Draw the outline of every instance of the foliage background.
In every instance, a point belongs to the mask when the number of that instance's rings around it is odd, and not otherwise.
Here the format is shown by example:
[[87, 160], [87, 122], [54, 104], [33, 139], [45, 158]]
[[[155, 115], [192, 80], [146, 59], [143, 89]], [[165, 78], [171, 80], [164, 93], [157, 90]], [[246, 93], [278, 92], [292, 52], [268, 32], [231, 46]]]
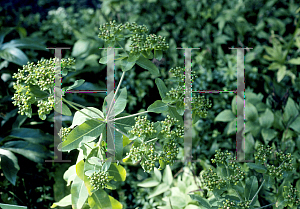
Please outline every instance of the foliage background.
[[[300, 86], [299, 59], [292, 63], [287, 61], [299, 57], [300, 47], [299, 28], [296, 31], [297, 1], [286, 1], [268, 0], [260, 1], [220, 0], [216, 1], [196, 0], [175, 1], [165, 0], [142, 0], [66, 1], [38, 0], [37, 2], [23, 1], [2, 2], [0, 9], [0, 20], [1, 30], [10, 27], [18, 27], [4, 38], [4, 43], [14, 39], [29, 37], [42, 39], [45, 47], [54, 46], [69, 46], [72, 50], [63, 50], [63, 58], [72, 57], [76, 58], [76, 72], [71, 73], [63, 79], [63, 85], [70, 84], [77, 79], [84, 79], [88, 81], [79, 89], [102, 90], [106, 88], [106, 66], [98, 63], [99, 58], [106, 56], [106, 50], [98, 50], [105, 45], [97, 36], [99, 25], [113, 20], [124, 23], [128, 21], [146, 25], [151, 33], [165, 36], [170, 46], [169, 51], [164, 56], [163, 62], [158, 63], [161, 74], [160, 78], [164, 80], [170, 77], [168, 70], [176, 66], [184, 66], [184, 56], [182, 50], [175, 50], [179, 47], [202, 48], [198, 50], [192, 50], [192, 69], [199, 76], [193, 84], [193, 90], [236, 90], [236, 50], [227, 49], [233, 47], [252, 47], [253, 49], [245, 51], [245, 79], [246, 91], [254, 97], [261, 94], [261, 102], [268, 105], [273, 92], [270, 81], [274, 83], [277, 93], [281, 98], [288, 88], [290, 97], [299, 106], [300, 98]], [[67, 195], [69, 189], [62, 178], [64, 171], [72, 164], [64, 163], [45, 163], [41, 160], [32, 161], [24, 154], [17, 154], [20, 169], [15, 187], [1, 174], [0, 189], [1, 198], [0, 202], [28, 206], [28, 208], [48, 208], [56, 201]], [[230, 126], [230, 121], [214, 120], [222, 111], [232, 108], [232, 101], [234, 94], [222, 93], [220, 94], [206, 94], [213, 104], [206, 119], [200, 120], [193, 128], [193, 157], [209, 164], [215, 150], [219, 148], [235, 152], [235, 133]], [[19, 115], [11, 100], [14, 93], [12, 86], [13, 79], [11, 77], [21, 66], [11, 62], [6, 64], [1, 58], [0, 99], [1, 123], [0, 146], [14, 138], [7, 138], [14, 128], [25, 128], [38, 129], [53, 135], [53, 113], [44, 121], [39, 120], [38, 115], [28, 118]], [[153, 82], [155, 78], [136, 65], [135, 69], [128, 72], [121, 86], [127, 88], [129, 104], [125, 111], [132, 114], [144, 110], [157, 99], [160, 99], [156, 86]], [[148, 177], [139, 166], [125, 166], [128, 173], [126, 181], [119, 184], [119, 188], [110, 194], [121, 201], [125, 208], [152, 208], [163, 203], [162, 197], [167, 193], [151, 199], [146, 198], [151, 188], [141, 188], [136, 185]], [[256, 142], [273, 145], [280, 149], [292, 152], [295, 157], [299, 155], [300, 142], [299, 129], [290, 129], [287, 120], [282, 129], [273, 124], [270, 129], [277, 131], [273, 138], [266, 138], [261, 132], [262, 126], [256, 123], [256, 132], [251, 131], [256, 147]], [[83, 105], [96, 107], [102, 104], [105, 94], [68, 94], [67, 99]], [[53, 57], [53, 50], [22, 49], [31, 63], [41, 59]], [[281, 117], [285, 104], [281, 103], [276, 107], [269, 104], [269, 109]], [[63, 155], [63, 159], [70, 159], [74, 163], [78, 153], [71, 152]], [[183, 166], [181, 162], [177, 162], [171, 168], [174, 176]], [[148, 118], [152, 121], [162, 120], [164, 116], [149, 113]], [[283, 47], [281, 53], [277, 57], [271, 49], [274, 45]], [[72, 117], [63, 117], [63, 127], [71, 125]], [[203, 167], [200, 163], [195, 163], [195, 174], [199, 175]], [[116, 65], [115, 81], [121, 78], [121, 69]], [[53, 145], [46, 144], [49, 156], [53, 156]], [[280, 68], [272, 63], [286, 66], [285, 72]], [[268, 204], [267, 199], [260, 199], [261, 205]], [[286, 49], [288, 54], [282, 62], [282, 55]], [[177, 159], [182, 160], [182, 150]], [[295, 185], [299, 177], [295, 176]], [[168, 82], [169, 89], [173, 82]], [[264, 111], [257, 111], [261, 116]], [[286, 129], [289, 133], [284, 136]], [[35, 149], [32, 154], [37, 154]], [[270, 59], [263, 55], [269, 55]]]

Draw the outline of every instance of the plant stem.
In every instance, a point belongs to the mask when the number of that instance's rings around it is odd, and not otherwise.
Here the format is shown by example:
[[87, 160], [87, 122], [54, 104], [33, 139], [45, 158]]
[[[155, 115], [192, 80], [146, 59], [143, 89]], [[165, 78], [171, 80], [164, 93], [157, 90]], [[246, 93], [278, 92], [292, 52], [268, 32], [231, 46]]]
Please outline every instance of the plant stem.
[[119, 83], [115, 93], [111, 102], [108, 113], [106, 119], [108, 122], [109, 115], [112, 109], [112, 105], [116, 95], [119, 89], [124, 77], [125, 73], [126, 72], [123, 72]]
[[103, 121], [101, 121], [94, 118], [88, 115], [77, 108], [70, 103], [74, 103], [67, 100], [62, 97], [62, 100], [78, 111], [83, 114], [95, 121], [99, 122], [100, 123], [106, 123]]
[[144, 112], [138, 113], [131, 115], [122, 117], [116, 118], [113, 120], [108, 120], [110, 121], [114, 121], [126, 118], [132, 117], [138, 115], [144, 114], [149, 112], [150, 111], [146, 111]]
[[146, 142], [145, 143], [145, 144], [155, 140], [159, 138], [154, 138], [150, 140]]
[[254, 196], [251, 201], [250, 204], [251, 206], [251, 204], [256, 196], [257, 196], [263, 185], [265, 181], [265, 178], [262, 183]]

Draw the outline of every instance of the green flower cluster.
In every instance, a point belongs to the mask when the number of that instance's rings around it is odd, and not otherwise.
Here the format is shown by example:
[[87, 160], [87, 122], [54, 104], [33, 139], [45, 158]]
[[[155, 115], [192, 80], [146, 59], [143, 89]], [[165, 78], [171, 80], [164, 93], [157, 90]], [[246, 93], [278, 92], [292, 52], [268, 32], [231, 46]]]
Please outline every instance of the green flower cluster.
[[179, 148], [177, 142], [176, 144], [175, 140], [171, 140], [171, 141], [164, 145], [163, 148], [163, 152], [160, 156], [159, 159], [166, 163], [167, 164], [172, 165], [175, 161], [176, 158], [179, 152]]
[[[284, 171], [293, 171], [294, 168], [292, 164], [291, 154], [289, 153], [285, 155], [281, 150], [280, 152], [276, 152], [275, 151], [277, 159], [279, 156], [279, 161], [282, 163], [277, 167], [276, 167], [273, 165], [271, 165], [267, 164], [267, 174], [271, 176], [271, 177], [275, 177], [279, 178], [282, 177]], [[267, 162], [266, 157], [268, 157], [273, 153], [272, 150], [272, 149], [268, 144], [267, 147], [264, 147], [264, 145], [262, 145], [258, 148], [257, 153], [254, 154], [256, 162], [260, 164], [263, 164]]]
[[211, 168], [208, 171], [208, 172], [203, 173], [204, 185], [211, 191], [215, 189], [216, 188], [221, 189], [221, 188], [226, 186], [226, 181], [218, 176], [217, 172], [216, 174]]
[[154, 143], [148, 143], [145, 147], [144, 145], [144, 150], [143, 157], [141, 163], [142, 169], [143, 167], [144, 172], [150, 173], [153, 169], [155, 165], [155, 162], [158, 158], [154, 148]]
[[242, 171], [240, 166], [234, 161], [234, 157], [232, 157], [230, 153], [226, 150], [227, 151], [222, 153], [220, 149], [216, 151], [215, 158], [211, 160], [213, 162], [211, 163], [223, 164], [226, 168], [228, 171], [229, 176], [228, 176], [224, 179], [220, 178], [211, 168], [206, 175], [206, 173], [203, 174], [204, 182], [204, 183], [211, 191], [216, 188], [220, 189], [222, 187], [226, 185], [226, 182], [236, 185], [242, 180], [245, 178], [246, 174], [244, 171]]
[[139, 137], [148, 135], [150, 136], [154, 133], [156, 133], [156, 131], [153, 126], [154, 125], [153, 121], [151, 124], [150, 121], [146, 119], [148, 118], [145, 116], [141, 116], [143, 117], [137, 116], [139, 117], [135, 117], [136, 122], [134, 126], [132, 126], [133, 129], [129, 131], [128, 132], [134, 135]]
[[102, 189], [104, 189], [109, 181], [110, 181], [109, 179], [108, 172], [106, 171], [97, 171], [99, 172], [95, 172], [91, 175], [93, 176], [87, 177], [89, 178], [91, 183], [93, 187], [97, 190], [101, 188]]
[[183, 127], [180, 125], [176, 125], [177, 129], [172, 131], [170, 130], [172, 126], [173, 126], [180, 121], [173, 118], [171, 118], [168, 114], [166, 118], [164, 121], [161, 121], [162, 127], [161, 133], [165, 134], [167, 139], [178, 137], [182, 138], [184, 135], [184, 127]]
[[[137, 25], [135, 22], [131, 23], [127, 22], [123, 25], [122, 23], [117, 25], [115, 20], [109, 22], [104, 24], [99, 28], [101, 32], [97, 36], [107, 42], [121, 41], [125, 37], [131, 37], [128, 39], [132, 42], [130, 46], [131, 48], [130, 53], [133, 55], [138, 55], [142, 52], [146, 52], [148, 53], [153, 50], [167, 50], [170, 46], [165, 42], [165, 38], [158, 36], [158, 38], [155, 34], [143, 35], [148, 32], [148, 28], [144, 25]], [[132, 33], [129, 35], [125, 35], [125, 29], [129, 30]]]
[[[172, 100], [179, 101], [184, 104], [183, 100], [185, 96], [184, 92], [185, 86], [185, 79], [184, 68], [179, 67], [175, 67], [170, 69], [170, 72], [173, 73], [176, 78], [179, 79], [179, 85], [175, 88], [172, 87], [171, 89], [166, 95], [170, 97]], [[212, 105], [209, 99], [205, 99], [205, 97], [203, 96], [198, 96], [200, 95], [193, 97], [191, 102], [192, 106], [192, 110], [195, 115], [199, 115], [200, 117], [205, 118], [207, 115], [207, 109], [212, 107]], [[196, 72], [192, 71], [191, 74], [191, 82], [194, 82], [195, 78], [199, 77], [194, 73]]]
[[299, 206], [300, 204], [300, 200], [297, 196], [298, 191], [296, 190], [298, 189], [294, 189], [290, 184], [289, 186], [285, 186], [284, 191], [284, 201], [288, 203], [289, 206], [295, 206], [293, 205]]
[[63, 141], [65, 141], [67, 137], [72, 130], [71, 128], [62, 127], [58, 134], [62, 140]]
[[237, 203], [237, 207], [236, 204], [234, 201], [230, 201], [226, 199], [226, 200], [222, 202], [223, 206], [218, 208], [219, 209], [246, 209], [250, 208], [250, 202], [252, 201], [247, 200], [249, 201], [245, 201]]
[[144, 33], [148, 32], [148, 28], [145, 25], [141, 26], [136, 24], [135, 22], [131, 23], [127, 22], [123, 25], [122, 23], [117, 25], [115, 20], [111, 21], [109, 22], [111, 23], [106, 23], [99, 27], [100, 32], [97, 36], [105, 41], [108, 41], [115, 40], [115, 38], [122, 34], [125, 28], [126, 29], [130, 31], [135, 34], [140, 33]]
[[158, 158], [154, 148], [154, 143], [143, 143], [138, 147], [134, 145], [131, 148], [129, 153], [127, 153], [127, 156], [131, 157], [135, 164], [135, 162], [141, 161], [141, 165], [144, 171], [149, 173], [154, 168], [155, 164], [155, 162]]
[[[14, 105], [19, 107], [18, 113], [22, 115], [32, 116], [31, 104], [38, 102], [39, 112], [38, 110], [39, 116], [42, 120], [46, 120], [46, 114], [49, 114], [54, 107], [54, 96], [55, 74], [55, 57], [48, 60], [40, 60], [36, 65], [33, 63], [28, 63], [27, 65], [23, 65], [23, 69], [18, 69], [18, 73], [14, 73], [13, 78], [17, 79], [16, 83], [13, 84], [13, 87], [16, 91], [12, 98], [14, 101], [12, 102]], [[63, 70], [71, 66], [75, 63], [74, 59], [67, 58], [69, 59], [61, 59], [61, 69]], [[36, 93], [37, 89], [32, 87], [36, 87], [40, 90], [44, 91], [44, 97], [37, 97]]]
[[170, 47], [169, 46], [165, 41], [165, 37], [159, 36], [158, 37], [154, 34], [146, 35], [140, 35], [136, 34], [129, 38], [130, 41], [132, 41], [131, 46], [130, 44], [131, 49], [130, 53], [134, 55], [136, 55], [144, 51], [148, 53], [154, 49], [155, 50], [166, 50]]

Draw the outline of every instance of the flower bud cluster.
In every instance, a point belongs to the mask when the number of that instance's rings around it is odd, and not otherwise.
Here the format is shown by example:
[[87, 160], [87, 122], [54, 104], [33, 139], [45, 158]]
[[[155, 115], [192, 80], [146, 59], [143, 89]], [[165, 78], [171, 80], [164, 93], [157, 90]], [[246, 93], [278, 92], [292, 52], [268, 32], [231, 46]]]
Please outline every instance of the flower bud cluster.
[[155, 143], [148, 143], [145, 147], [145, 149], [143, 157], [141, 163], [142, 169], [143, 167], [144, 172], [150, 173], [153, 169], [155, 165], [155, 161], [159, 158], [157, 158], [157, 154], [155, 153], [154, 144]]
[[236, 204], [235, 201], [231, 201], [227, 199], [221, 203], [224, 205], [222, 207], [218, 207], [218, 209], [246, 209], [250, 208], [250, 203], [251, 201], [249, 200], [241, 202], [240, 202]]
[[216, 173], [210, 168], [207, 172], [203, 173], [204, 185], [211, 191], [215, 189], [215, 188], [220, 189], [226, 186], [226, 181], [218, 176], [218, 174]]
[[140, 137], [144, 135], [145, 136], [147, 135], [152, 136], [150, 135], [157, 132], [155, 131], [153, 125], [154, 125], [153, 121], [151, 124], [150, 121], [146, 119], [148, 118], [145, 116], [141, 116], [143, 117], [137, 116], [139, 117], [135, 117], [136, 122], [134, 126], [132, 126], [133, 129], [128, 132], [136, 136]]
[[230, 175], [228, 176], [224, 179], [218, 177], [217, 173], [213, 172], [211, 168], [208, 172], [208, 174], [203, 175], [204, 179], [204, 183], [211, 191], [216, 188], [220, 189], [220, 188], [226, 184], [226, 182], [236, 185], [242, 180], [245, 178], [246, 174], [244, 171], [242, 171], [240, 166], [234, 161], [234, 157], [231, 157], [231, 153], [230, 153], [226, 150], [227, 151], [223, 152], [222, 153], [220, 149], [216, 151], [215, 158], [211, 160], [213, 162], [211, 163], [223, 164], [226, 168], [228, 171]]
[[[185, 69], [181, 67], [180, 67], [176, 66], [178, 67], [172, 68], [170, 70], [169, 69], [170, 73], [174, 74], [175, 77], [180, 79], [181, 84], [182, 83], [185, 83]], [[196, 80], [194, 79], [198, 77], [194, 71], [191, 71], [191, 82], [193, 82]]]
[[[169, 96], [172, 100], [178, 100], [182, 103], [184, 103], [185, 91], [184, 92], [185, 86], [185, 75], [184, 68], [179, 67], [175, 67], [170, 69], [170, 72], [174, 74], [175, 77], [180, 79], [179, 82], [178, 86], [175, 88], [171, 88], [171, 90], [165, 95]], [[207, 115], [207, 109], [212, 107], [212, 105], [209, 99], [205, 99], [205, 97], [203, 96], [198, 96], [200, 95], [193, 97], [191, 102], [193, 114], [199, 115], [200, 117], [205, 118]], [[194, 82], [194, 79], [198, 77], [193, 70], [191, 73], [191, 82]]]
[[130, 44], [131, 49], [130, 53], [136, 55], [143, 51], [148, 53], [154, 49], [155, 50], [166, 50], [170, 47], [169, 46], [166, 42], [165, 37], [158, 36], [158, 38], [155, 34], [145, 35], [140, 35], [136, 34], [129, 38], [130, 41], [132, 41], [131, 46]]
[[102, 189], [104, 189], [109, 181], [108, 174], [108, 172], [106, 171], [97, 171], [99, 172], [95, 172], [91, 175], [93, 176], [88, 177], [90, 180], [91, 185], [97, 190], [101, 188]]
[[144, 33], [148, 32], [148, 28], [145, 25], [141, 26], [136, 24], [135, 22], [131, 23], [127, 22], [123, 25], [122, 23], [117, 25], [115, 20], [111, 21], [109, 22], [111, 23], [106, 23], [99, 27], [100, 32], [97, 36], [105, 41], [109, 41], [113, 40], [119, 35], [122, 33], [124, 33], [124, 29], [126, 29], [132, 32], [133, 34]]
[[140, 161], [141, 159], [141, 165], [144, 171], [149, 173], [154, 168], [155, 164], [155, 162], [158, 158], [156, 153], [155, 152], [154, 143], [142, 143], [141, 145], [137, 147], [133, 145], [130, 150], [130, 152], [125, 155], [129, 156], [134, 162]]
[[67, 137], [72, 130], [71, 128], [62, 127], [59, 132], [58, 134], [62, 140], [63, 141], [65, 141]]
[[[23, 65], [23, 69], [18, 69], [18, 73], [14, 73], [13, 78], [17, 79], [16, 83], [13, 84], [13, 87], [16, 91], [12, 98], [14, 101], [12, 102], [14, 105], [19, 107], [18, 113], [22, 115], [26, 114], [26, 115], [30, 117], [32, 112], [31, 105], [37, 101], [38, 101], [39, 113], [40, 118], [44, 120], [45, 118], [45, 114], [49, 114], [54, 107], [54, 95], [55, 73], [55, 58], [51, 58], [48, 60], [42, 60], [38, 61], [36, 65], [33, 63], [28, 63], [27, 65]], [[34, 86], [38, 86], [40, 90], [49, 92], [48, 96], [44, 98], [36, 98], [29, 88], [30, 85]], [[66, 59], [61, 59], [61, 70], [68, 68], [75, 64], [75, 60], [70, 58]]]
[[165, 134], [168, 139], [178, 137], [182, 138], [184, 135], [184, 127], [180, 125], [176, 125], [177, 128], [178, 129], [170, 131], [171, 127], [172, 126], [179, 122], [180, 121], [173, 118], [171, 118], [168, 114], [166, 118], [164, 121], [161, 121], [162, 127], [161, 133]]
[[[282, 151], [279, 152], [275, 152], [277, 157], [281, 163], [278, 167], [276, 167], [273, 165], [271, 165], [267, 164], [267, 174], [273, 177], [275, 177], [279, 178], [283, 176], [283, 172], [286, 171], [293, 171], [294, 168], [292, 164], [291, 155], [290, 153], [284, 155]], [[272, 148], [268, 145], [266, 147], [263, 145], [261, 145], [258, 149], [256, 153], [254, 154], [255, 158], [258, 163], [263, 164], [267, 162], [266, 156], [267, 157], [269, 157], [273, 152], [272, 153]]]
[[155, 34], [145, 35], [144, 34], [148, 32], [148, 28], [144, 25], [143, 26], [139, 25], [138, 26], [135, 22], [131, 23], [127, 22], [123, 25], [122, 23], [118, 25], [116, 24], [115, 20], [108, 22], [99, 27], [100, 31], [99, 35], [97, 36], [105, 41], [112, 41], [116, 40], [119, 36], [124, 38], [125, 29], [129, 30], [131, 32], [129, 40], [133, 42], [131, 43], [130, 47], [131, 47], [130, 53], [133, 55], [138, 55], [143, 51], [148, 53], [154, 49], [155, 50], [167, 50], [170, 46], [165, 42], [165, 38], [160, 36], [157, 37]]
[[283, 193], [285, 194], [284, 196], [285, 200], [290, 206], [293, 205], [299, 206], [300, 204], [300, 198], [297, 197], [297, 191], [298, 193], [297, 189], [294, 188], [290, 185], [289, 184], [287, 192]]
[[159, 159], [165, 162], [166, 164], [173, 165], [179, 152], [179, 148], [177, 142], [176, 144], [175, 140], [171, 140], [171, 141], [164, 145], [163, 148], [163, 152], [160, 156]]

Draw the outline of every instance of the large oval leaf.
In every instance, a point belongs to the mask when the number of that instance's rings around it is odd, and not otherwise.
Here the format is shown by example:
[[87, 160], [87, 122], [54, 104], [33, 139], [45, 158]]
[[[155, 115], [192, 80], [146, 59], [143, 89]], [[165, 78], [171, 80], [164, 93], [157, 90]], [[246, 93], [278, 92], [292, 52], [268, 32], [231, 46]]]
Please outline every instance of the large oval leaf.
[[68, 138], [57, 146], [60, 151], [68, 151], [79, 148], [83, 142], [84, 143], [89, 142], [95, 139], [101, 134], [105, 127], [105, 124], [93, 120], [89, 120], [72, 130], [70, 134], [66, 137]]

